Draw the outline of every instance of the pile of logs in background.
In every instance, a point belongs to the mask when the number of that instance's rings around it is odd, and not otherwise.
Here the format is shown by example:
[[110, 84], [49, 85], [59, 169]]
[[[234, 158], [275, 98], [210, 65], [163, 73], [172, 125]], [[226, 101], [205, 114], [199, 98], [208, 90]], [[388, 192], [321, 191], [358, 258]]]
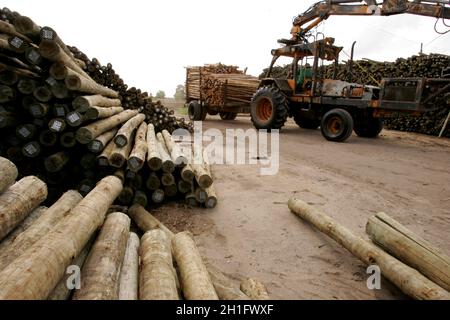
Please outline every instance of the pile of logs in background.
[[[413, 77], [441, 78], [442, 69], [450, 66], [450, 56], [439, 54], [423, 54], [414, 56], [407, 58], [400, 58], [393, 62], [381, 62], [369, 60], [362, 60], [354, 61], [353, 66], [353, 77], [350, 76], [349, 69], [349, 62], [339, 64], [337, 78], [341, 80], [370, 85], [378, 85], [382, 78]], [[403, 131], [422, 133], [432, 135], [438, 135], [442, 127], [449, 110], [448, 102], [448, 96], [447, 101], [443, 100], [438, 103], [437, 110], [426, 112], [420, 117], [411, 117], [407, 115], [401, 115], [391, 118], [384, 119], [385, 128]], [[273, 77], [285, 77], [288, 75], [290, 66], [274, 68]], [[334, 66], [327, 66], [324, 71], [327, 78], [332, 78], [333, 74]], [[450, 129], [448, 126], [443, 136], [450, 137]], [[260, 77], [265, 77], [267, 70], [266, 68]]]
[[127, 210], [117, 211], [111, 206], [123, 190], [122, 180], [115, 176], [105, 176], [84, 198], [77, 190], [67, 190], [57, 201], [49, 203], [49, 207], [41, 206], [48, 194], [47, 184], [35, 176], [27, 176], [15, 182], [18, 177], [17, 167], [7, 159], [0, 156], [0, 300], [44, 299], [59, 300], [138, 300], [206, 300], [269, 299], [268, 294], [263, 284], [253, 279], [243, 279], [239, 286], [217, 269], [208, 264], [200, 254], [193, 237], [189, 232], [173, 233], [140, 205], [134, 205]]
[[201, 100], [212, 106], [222, 106], [228, 103], [249, 103], [258, 86], [259, 82], [258, 78], [246, 74], [235, 66], [231, 66], [219, 64], [191, 67], [187, 67], [186, 88], [187, 98]]
[[[161, 172], [149, 169], [147, 165], [136, 165], [136, 152], [146, 162], [142, 144], [146, 146], [147, 124], [151, 124], [156, 135], [164, 131], [169, 134], [179, 127], [192, 131], [192, 123], [176, 118], [173, 111], [165, 107], [159, 102], [153, 102], [147, 93], [133, 87], [128, 87], [110, 64], [102, 65], [96, 58], [90, 59], [76, 47], [67, 46], [51, 27], [41, 27], [27, 17], [3, 7], [0, 11], [0, 155], [13, 161], [19, 167], [19, 176], [36, 175], [48, 185], [47, 201], [51, 203], [61, 196], [63, 190], [76, 189], [83, 195], [87, 194], [100, 179], [119, 170], [117, 176], [123, 176], [124, 183], [132, 189], [132, 200], [145, 198], [142, 194], [146, 195], [148, 204], [154, 192], [145, 188], [146, 180], [155, 173], [161, 181]], [[181, 195], [173, 186], [169, 195]], [[177, 184], [179, 179], [175, 178], [170, 185]], [[195, 182], [189, 192], [195, 192]], [[124, 203], [130, 203], [126, 197]]]

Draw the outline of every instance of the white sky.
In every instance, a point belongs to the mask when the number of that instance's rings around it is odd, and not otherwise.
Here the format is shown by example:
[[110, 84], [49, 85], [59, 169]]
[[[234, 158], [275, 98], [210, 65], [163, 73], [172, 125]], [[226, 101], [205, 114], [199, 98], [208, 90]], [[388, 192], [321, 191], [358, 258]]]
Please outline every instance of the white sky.
[[[53, 27], [67, 45], [75, 45], [90, 57], [97, 57], [103, 65], [111, 61], [116, 70], [128, 84], [153, 93], [160, 89], [165, 91], [167, 96], [173, 96], [177, 84], [185, 84], [185, 66], [219, 62], [247, 67], [249, 74], [258, 75], [271, 61], [270, 50], [279, 46], [276, 39], [291, 37], [289, 33], [293, 17], [305, 11], [315, 0], [271, 0], [248, 1], [242, 0], [191, 0], [187, 1], [179, 0], [145, 1], [140, 0], [74, 0], [70, 1], [40, 0], [3, 0], [1, 5], [30, 17], [39, 25]], [[424, 43], [424, 53], [436, 52], [450, 54], [450, 33], [439, 37], [434, 30], [435, 18], [410, 15], [399, 15], [390, 17], [331, 17], [317, 29], [336, 39], [336, 45], [344, 46], [344, 50], [349, 54], [352, 41], [357, 40], [355, 59], [366, 58], [392, 61], [399, 57], [407, 57], [419, 52], [420, 43]], [[440, 21], [439, 30], [446, 30]], [[341, 59], [348, 60], [343, 54]]]

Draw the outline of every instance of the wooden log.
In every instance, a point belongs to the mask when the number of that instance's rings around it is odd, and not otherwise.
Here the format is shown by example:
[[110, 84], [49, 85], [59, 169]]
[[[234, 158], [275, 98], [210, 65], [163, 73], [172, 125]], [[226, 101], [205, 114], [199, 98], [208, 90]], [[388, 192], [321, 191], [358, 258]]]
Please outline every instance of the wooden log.
[[157, 145], [160, 157], [161, 157], [162, 163], [162, 170], [167, 173], [171, 173], [175, 170], [175, 166], [169, 153], [165, 145], [165, 142], [163, 137], [161, 133], [156, 134], [157, 141]]
[[[68, 285], [68, 280], [74, 275], [66, 273], [46, 299], [49, 300], [68, 300], [71, 294], [74, 289], [70, 289]], [[88, 256], [94, 242], [95, 236], [94, 234], [88, 242], [84, 247], [80, 253], [69, 265], [76, 266], [81, 270], [82, 270], [84, 264]], [[71, 285], [74, 283], [70, 283]]]
[[142, 206], [137, 203], [129, 208], [127, 213], [130, 217], [136, 224], [144, 233], [151, 230], [159, 228], [161, 229], [171, 237], [173, 236], [173, 233], [166, 227], [162, 224]]
[[218, 300], [218, 297], [208, 271], [205, 266], [192, 236], [189, 232], [182, 232], [175, 235], [172, 241], [174, 256], [180, 272], [181, 280], [181, 284], [184, 296], [187, 300]]
[[158, 190], [154, 190], [151, 197], [152, 201], [156, 204], [162, 203], [164, 201], [165, 195], [165, 194], [164, 190], [160, 189], [156, 189]]
[[14, 19], [13, 24], [17, 32], [36, 39], [39, 37], [41, 28], [34, 23], [33, 20], [28, 17], [24, 16], [19, 16]]
[[112, 151], [115, 147], [115, 145], [113, 141], [110, 141], [99, 156], [97, 156], [97, 162], [99, 166], [104, 167], [108, 167], [109, 165], [109, 158]]
[[161, 178], [161, 182], [163, 186], [169, 186], [175, 183], [175, 178], [172, 174], [168, 173], [163, 173]]
[[161, 183], [159, 178], [156, 174], [155, 172], [151, 172], [148, 177], [146, 182], [146, 186], [148, 189], [152, 191], [156, 190], [160, 187]]
[[382, 271], [383, 275], [407, 295], [416, 299], [450, 299], [450, 294], [445, 290], [423, 276], [416, 270], [404, 264], [374, 245], [353, 234], [350, 230], [339, 224], [334, 220], [301, 200], [292, 198], [288, 203], [289, 209], [301, 218], [307, 221], [313, 225], [320, 231], [326, 234], [343, 246], [361, 260], [368, 265], [378, 265]]
[[171, 239], [161, 229], [157, 229], [146, 232], [142, 238], [142, 244], [139, 251], [142, 262], [139, 285], [139, 296], [140, 300], [179, 300], [176, 282], [173, 270], [173, 263], [171, 249]]
[[139, 254], [140, 240], [136, 233], [130, 231], [128, 238], [127, 245], [121, 270], [119, 288], [119, 294], [118, 296], [119, 300], [138, 300], [139, 267]]
[[[129, 157], [133, 144], [131, 140], [129, 144], [128, 142], [124, 147], [118, 147], [116, 143], [113, 148], [109, 157], [109, 164], [114, 167], [119, 168], [123, 167], [126, 163]], [[132, 135], [130, 138], [132, 141], [134, 138]]]
[[47, 171], [52, 173], [57, 172], [63, 169], [63, 167], [67, 164], [69, 160], [69, 156], [67, 152], [63, 151], [52, 154], [44, 159], [44, 165]]
[[188, 164], [182, 168], [181, 172], [181, 176], [184, 181], [191, 183], [195, 177], [195, 175], [192, 168], [190, 164]]
[[147, 149], [147, 143], [146, 139], [147, 131], [147, 124], [144, 122], [142, 122], [137, 130], [136, 134], [135, 139], [134, 145], [129, 157], [128, 162], [128, 166], [131, 171], [137, 172], [141, 170], [144, 164], [146, 159]]
[[214, 184], [213, 184], [205, 190], [207, 195], [207, 197], [205, 203], [206, 208], [214, 208], [217, 204], [218, 201], [215, 189]]
[[9, 187], [14, 183], [18, 175], [18, 171], [17, 168], [14, 163], [7, 159], [2, 157], [0, 157], [0, 174], [1, 172], [0, 181], [0, 194], [2, 193]]
[[100, 120], [86, 126], [82, 127], [77, 130], [76, 135], [77, 141], [83, 144], [87, 144], [93, 140], [101, 134], [106, 132], [112, 129], [125, 122], [139, 113], [137, 110], [127, 110], [108, 118]]
[[192, 207], [195, 207], [199, 205], [199, 204], [196, 199], [196, 196], [194, 192], [190, 192], [186, 194], [185, 198], [186, 204]]
[[0, 240], [4, 238], [8, 233], [23, 221], [30, 212], [46, 199], [47, 195], [47, 188], [46, 184], [35, 176], [26, 176], [7, 189], [4, 193], [0, 195]]
[[48, 208], [44, 206], [40, 206], [36, 208], [24, 219], [24, 220], [5, 237], [0, 243], [0, 255], [2, 255], [4, 251], [8, 249], [8, 248], [18, 236], [29, 228]]
[[176, 166], [187, 165], [188, 161], [187, 157], [183, 155], [179, 147], [173, 140], [171, 135], [167, 130], [163, 130], [162, 133], [163, 139], [164, 137], [165, 144], [169, 153], [171, 156], [172, 160]]
[[154, 126], [153, 124], [149, 124], [147, 127], [147, 134], [146, 138], [147, 144], [147, 163], [150, 169], [156, 171], [162, 168], [162, 160], [160, 155], [156, 137], [155, 133]]
[[213, 182], [212, 178], [205, 169], [203, 165], [195, 163], [192, 163], [191, 166], [193, 170], [195, 177], [196, 180], [199, 186], [203, 189], [205, 189], [209, 187]]
[[107, 144], [111, 141], [116, 134], [118, 130], [117, 128], [114, 128], [98, 136], [92, 141], [88, 144], [88, 148], [91, 152], [96, 153], [102, 152], [105, 148]]
[[415, 269], [440, 286], [450, 292], [450, 257], [448, 256], [425, 240], [416, 235], [397, 221], [387, 215], [381, 212], [375, 215], [370, 217], [366, 226], [366, 231], [372, 241], [389, 253], [397, 258], [401, 261]]
[[[40, 133], [39, 139], [40, 145], [50, 147], [55, 145], [57, 141], [57, 134], [54, 132], [50, 130], [45, 130]], [[30, 145], [25, 145], [24, 148], [25, 153], [26, 151], [26, 156], [31, 158], [36, 157], [40, 154], [41, 148], [39, 144], [31, 141]]]
[[[32, 141], [27, 143], [22, 147], [22, 152], [25, 157], [32, 158], [38, 157], [41, 151], [41, 147], [40, 144], [36, 141]], [[52, 131], [47, 131], [50, 132]]]
[[96, 106], [99, 107], [120, 107], [122, 102], [118, 99], [113, 99], [105, 97], [101, 95], [91, 95], [89, 96], [79, 96], [74, 99], [72, 103], [73, 107], [81, 112], [84, 112], [88, 110], [88, 108]]
[[203, 189], [199, 187], [195, 189], [195, 197], [197, 202], [200, 203], [205, 203], [208, 197], [207, 192]]
[[118, 198], [119, 203], [123, 205], [131, 205], [134, 197], [134, 190], [129, 186], [125, 186], [122, 191]]
[[55, 133], [59, 133], [63, 131], [66, 127], [66, 123], [64, 119], [60, 118], [53, 118], [48, 122], [48, 126], [49, 130], [55, 132]]
[[1, 111], [0, 114], [0, 129], [3, 128], [12, 127], [18, 124], [18, 119], [14, 113], [9, 112], [5, 111]]
[[97, 107], [96, 106], [88, 108], [85, 114], [86, 119], [93, 120], [107, 118], [123, 111], [125, 110], [121, 107]]
[[118, 296], [120, 271], [122, 263], [124, 259], [129, 234], [130, 222], [129, 217], [119, 211], [108, 215], [98, 237], [93, 246], [81, 273], [81, 288], [74, 293], [73, 300], [118, 300]]
[[98, 94], [103, 95], [107, 97], [114, 98], [118, 98], [118, 93], [115, 91], [106, 87], [100, 85], [91, 79], [88, 79], [78, 74], [70, 69], [68, 69], [68, 72], [64, 82], [69, 90], [82, 92], [92, 94]]
[[16, 98], [16, 91], [12, 88], [10, 86], [0, 85], [0, 103], [8, 103], [14, 101]]
[[60, 221], [69, 214], [70, 210], [76, 206], [81, 201], [82, 197], [77, 191], [71, 190], [65, 193], [49, 208], [27, 229], [16, 237], [16, 239], [12, 242], [8, 248], [1, 252], [0, 257], [0, 270], [2, 270], [13, 261], [27, 250], [35, 243], [53, 229], [57, 224]]
[[119, 179], [113, 176], [109, 176], [102, 179], [92, 191], [72, 210], [70, 215], [61, 221], [57, 228], [48, 233], [27, 250], [27, 254], [19, 257], [0, 272], [0, 299], [45, 299], [58, 283], [73, 258], [79, 255], [81, 251], [97, 228], [102, 224], [106, 212], [122, 189], [122, 185]]
[[240, 288], [242, 292], [253, 300], [270, 300], [267, 290], [263, 283], [255, 279], [248, 278], [242, 281], [241, 280]]
[[35, 80], [27, 78], [23, 78], [19, 80], [17, 86], [18, 91], [22, 93], [22, 94], [29, 95], [34, 91], [37, 85]]
[[60, 48], [64, 51], [65, 54], [69, 57], [77, 64], [80, 69], [81, 70], [87, 66], [81, 61], [77, 59], [75, 59], [73, 54], [65, 44], [59, 37], [55, 31], [51, 28], [47, 26], [44, 27], [39, 30], [41, 40], [47, 40], [56, 42]]
[[13, 25], [5, 21], [1, 20], [0, 21], [0, 33], [9, 34], [7, 35], [17, 36], [22, 38], [26, 41], [31, 43], [32, 41], [32, 40], [24, 35], [17, 31]]
[[71, 148], [75, 146], [77, 142], [76, 141], [74, 132], [64, 132], [60, 137], [60, 143], [63, 147], [67, 148]]
[[164, 192], [165, 196], [170, 197], [174, 197], [176, 196], [178, 192], [178, 188], [176, 183], [175, 183], [164, 186]]
[[214, 286], [216, 292], [220, 300], [250, 300], [250, 297], [243, 293], [238, 286], [234, 284], [232, 280], [224, 274], [217, 268], [208, 263], [207, 262], [206, 266]]
[[178, 190], [181, 192], [179, 193], [185, 194], [191, 191], [192, 187], [192, 183], [184, 181], [185, 180], [179, 180], [177, 184]]
[[133, 204], [139, 204], [143, 206], [144, 207], [146, 207], [148, 203], [148, 199], [146, 193], [140, 190], [137, 190], [134, 195]]
[[123, 147], [127, 145], [130, 141], [130, 139], [132, 135], [138, 127], [145, 119], [145, 115], [141, 113], [140, 113], [128, 120], [119, 130], [114, 139], [115, 144], [119, 147]]

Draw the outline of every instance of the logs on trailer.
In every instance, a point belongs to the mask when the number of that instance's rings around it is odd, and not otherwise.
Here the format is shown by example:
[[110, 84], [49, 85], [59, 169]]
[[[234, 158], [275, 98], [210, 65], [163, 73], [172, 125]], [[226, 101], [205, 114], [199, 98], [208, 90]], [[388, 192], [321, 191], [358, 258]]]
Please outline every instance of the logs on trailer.
[[98, 237], [94, 244], [81, 272], [81, 288], [74, 293], [73, 300], [117, 300], [119, 296], [118, 293], [119, 289], [121, 265], [124, 259], [127, 243], [129, 237], [130, 219], [124, 213], [116, 212], [108, 215], [105, 221]]
[[404, 264], [395, 258], [371, 243], [355, 235], [349, 230], [315, 208], [298, 199], [293, 198], [288, 201], [289, 209], [295, 214], [313, 225], [319, 230], [332, 238], [348, 250], [367, 265], [378, 264], [383, 275], [407, 295], [413, 298], [422, 300], [429, 299], [433, 300], [450, 299], [450, 293], [425, 277], [416, 270]]
[[140, 255], [142, 263], [141, 268], [139, 286], [139, 298], [142, 300], [179, 300], [178, 292], [173, 267], [171, 244], [171, 239], [163, 230], [157, 229], [146, 232], [142, 238], [142, 244], [140, 248]]
[[43, 213], [40, 216], [28, 229], [18, 235], [10, 245], [4, 250], [0, 252], [0, 270], [4, 269], [6, 266], [18, 257], [37, 241], [53, 229], [65, 216], [69, 214], [70, 210], [74, 207], [81, 201], [82, 197], [77, 191], [69, 190], [56, 202]]
[[137, 234], [133, 232], [130, 232], [128, 238], [127, 245], [121, 269], [120, 278], [119, 288], [119, 292], [118, 296], [119, 300], [138, 300], [139, 267], [139, 254], [140, 240]]
[[8, 233], [22, 221], [24, 220], [29, 213], [46, 199], [47, 195], [47, 187], [45, 183], [35, 176], [26, 176], [7, 189], [4, 193], [0, 195], [0, 240], [4, 238]]
[[14, 183], [18, 175], [18, 171], [16, 166], [9, 160], [5, 158], [1, 157], [0, 158], [0, 170], [1, 174], [0, 185], [0, 194], [2, 193], [10, 186]]
[[182, 232], [175, 235], [172, 241], [174, 257], [179, 268], [180, 272], [182, 289], [184, 296], [187, 300], [218, 300], [218, 297], [208, 271], [205, 266], [192, 236], [189, 232]]
[[74, 257], [78, 256], [90, 238], [102, 223], [109, 207], [120, 192], [123, 187], [119, 178], [112, 176], [107, 176], [101, 180], [93, 190], [72, 209], [71, 213], [58, 224], [58, 228], [52, 230], [30, 247], [26, 255], [21, 255], [0, 272], [0, 299], [45, 299], [56, 286]]
[[450, 291], [450, 257], [423, 239], [416, 235], [397, 221], [390, 217], [384, 213], [378, 213], [369, 218], [366, 227], [366, 231], [373, 242], [406, 264], [417, 270], [437, 284], [448, 291]]

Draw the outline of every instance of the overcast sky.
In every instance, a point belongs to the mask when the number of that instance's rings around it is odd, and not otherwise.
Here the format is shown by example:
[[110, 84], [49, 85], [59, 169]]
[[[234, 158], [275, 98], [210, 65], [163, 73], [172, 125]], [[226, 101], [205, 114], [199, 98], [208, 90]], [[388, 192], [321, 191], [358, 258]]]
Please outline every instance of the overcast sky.
[[[270, 50], [277, 47], [277, 39], [290, 37], [289, 33], [293, 17], [307, 9], [315, 1], [283, 0], [261, 0], [257, 1], [233, 0], [219, 1], [209, 0], [168, 0], [156, 1], [86, 0], [66, 1], [44, 0], [3, 0], [2, 5], [32, 18], [38, 25], [53, 27], [67, 45], [75, 45], [90, 57], [97, 57], [103, 65], [111, 61], [115, 69], [130, 86], [135, 86], [155, 94], [157, 90], [164, 90], [167, 96], [173, 96], [177, 84], [183, 84], [185, 79], [185, 66], [219, 62], [247, 67], [249, 74], [258, 75], [271, 59]], [[366, 58], [392, 61], [399, 57], [407, 57], [419, 52], [420, 44], [424, 42], [424, 53], [434, 52], [450, 54], [450, 32], [440, 37], [434, 30], [435, 18], [409, 15], [398, 15], [389, 17], [331, 17], [317, 29], [327, 36], [335, 37], [337, 45], [344, 46], [344, 50], [349, 54], [352, 41], [357, 40], [355, 58]], [[446, 30], [440, 21], [438, 25], [440, 30]], [[341, 58], [347, 60], [344, 53]]]

